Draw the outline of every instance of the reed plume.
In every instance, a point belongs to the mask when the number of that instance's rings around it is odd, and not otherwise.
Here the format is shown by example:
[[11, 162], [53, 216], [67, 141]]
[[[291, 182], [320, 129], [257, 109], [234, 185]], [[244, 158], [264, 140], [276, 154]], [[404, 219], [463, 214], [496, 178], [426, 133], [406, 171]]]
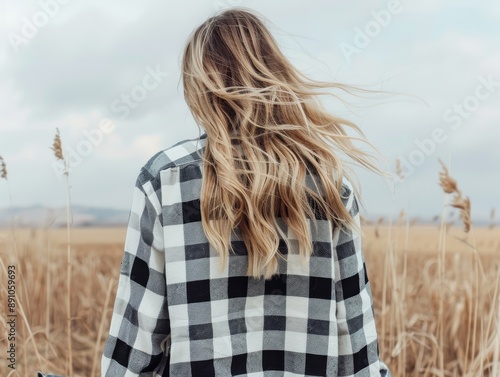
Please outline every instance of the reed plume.
[[459, 193], [454, 199], [452, 203], [450, 204], [451, 206], [460, 210], [460, 216], [462, 221], [464, 225], [464, 230], [465, 232], [469, 232], [471, 224], [470, 211], [470, 199], [467, 197], [463, 198]]
[[7, 172], [6, 165], [5, 161], [1, 155], [0, 158], [0, 177], [4, 179], [7, 179], [8, 175]]
[[404, 180], [405, 177], [402, 169], [401, 160], [398, 158], [396, 161], [396, 173], [399, 178], [401, 181]]
[[443, 169], [439, 174], [440, 185], [445, 193], [450, 194], [454, 194], [455, 196], [450, 204], [451, 206], [460, 210], [460, 217], [464, 225], [464, 232], [469, 232], [471, 225], [471, 203], [469, 197], [463, 197], [461, 190], [459, 190], [458, 186], [457, 181], [450, 176], [448, 169], [444, 163], [440, 159], [439, 161]]
[[456, 180], [452, 178], [449, 174], [448, 168], [445, 165], [440, 159], [439, 161], [442, 166], [443, 170], [443, 171], [439, 173], [440, 185], [443, 189], [444, 192], [450, 194], [459, 192], [458, 190], [458, 186]]
[[[52, 149], [57, 160], [61, 160], [65, 162], [67, 161], [65, 161], [62, 149], [62, 144], [60, 136], [60, 132], [58, 128], [56, 128], [56, 134], [54, 138], [53, 145], [51, 148]], [[66, 170], [65, 175], [67, 172]]]

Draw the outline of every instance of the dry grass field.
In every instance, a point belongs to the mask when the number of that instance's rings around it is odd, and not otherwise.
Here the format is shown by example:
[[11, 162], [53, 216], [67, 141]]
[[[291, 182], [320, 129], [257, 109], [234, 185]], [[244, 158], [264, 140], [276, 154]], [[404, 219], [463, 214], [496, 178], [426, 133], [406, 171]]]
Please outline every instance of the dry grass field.
[[[493, 228], [474, 228], [467, 234], [457, 227], [441, 228], [437, 225], [427, 226], [411, 225], [403, 217], [398, 224], [365, 225], [364, 250], [374, 300], [383, 361], [390, 365], [394, 376], [500, 376], [500, 336], [497, 330], [500, 323], [499, 283], [500, 277], [500, 230]], [[68, 346], [66, 302], [68, 297], [66, 280], [67, 274], [66, 230], [0, 230], [0, 283], [2, 302], [0, 321], [2, 352], [0, 371], [1, 376], [35, 376], [37, 370], [68, 376], [71, 357], [73, 376], [100, 376], [100, 357], [109, 326], [125, 236], [125, 229], [72, 229], [71, 250], [72, 279], [71, 290], [71, 353]], [[7, 265], [16, 265], [16, 371], [8, 368], [6, 337], [7, 331]]]

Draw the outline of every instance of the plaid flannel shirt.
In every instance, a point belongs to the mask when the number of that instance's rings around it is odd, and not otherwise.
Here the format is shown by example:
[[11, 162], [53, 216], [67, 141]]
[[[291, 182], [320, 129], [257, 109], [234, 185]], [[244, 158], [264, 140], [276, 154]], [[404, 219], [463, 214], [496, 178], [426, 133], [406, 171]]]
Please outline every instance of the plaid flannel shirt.
[[[200, 210], [200, 194], [202, 179], [202, 157], [206, 134], [196, 139], [183, 141], [157, 154], [143, 167], [137, 180], [129, 220], [124, 253], [109, 334], [102, 357], [102, 376], [113, 377], [152, 376], [269, 376], [391, 376], [387, 366], [380, 360], [371, 294], [359, 235], [332, 225], [328, 220], [318, 218], [318, 227], [311, 226], [314, 253], [307, 263], [301, 263], [297, 241], [280, 218], [280, 225], [289, 238], [291, 251], [282, 240], [279, 248], [287, 262], [280, 260], [279, 275], [267, 281], [246, 276], [247, 262], [246, 249], [237, 228], [231, 237], [234, 249], [224, 270], [220, 270], [220, 257], [209, 244], [202, 228]], [[349, 182], [345, 180], [343, 187], [344, 204], [359, 223], [358, 205]]]

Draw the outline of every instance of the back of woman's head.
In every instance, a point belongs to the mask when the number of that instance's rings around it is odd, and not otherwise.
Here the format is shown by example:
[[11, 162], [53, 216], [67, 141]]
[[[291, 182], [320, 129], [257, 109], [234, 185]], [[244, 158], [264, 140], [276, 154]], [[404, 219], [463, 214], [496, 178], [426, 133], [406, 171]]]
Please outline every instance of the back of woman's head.
[[[281, 236], [286, 240], [276, 219], [280, 216], [298, 241], [300, 255], [306, 258], [312, 253], [312, 240], [309, 219], [314, 222], [318, 210], [337, 226], [357, 227], [342, 201], [342, 178], [346, 172], [340, 155], [344, 155], [372, 170], [379, 171], [366, 153], [355, 147], [344, 127], [350, 127], [362, 134], [355, 124], [327, 113], [318, 100], [318, 89], [330, 87], [348, 88], [344, 85], [309, 80], [294, 68], [280, 50], [275, 40], [261, 19], [251, 12], [243, 9], [231, 9], [222, 12], [204, 22], [191, 36], [184, 51], [182, 66], [185, 99], [195, 119], [207, 134], [203, 170], [204, 174], [200, 201], [203, 227], [209, 241], [220, 253], [224, 265], [231, 245], [230, 240], [232, 230], [238, 227], [248, 252], [248, 276], [269, 278], [278, 271], [278, 246]], [[315, 189], [306, 184], [306, 177], [314, 177]]]

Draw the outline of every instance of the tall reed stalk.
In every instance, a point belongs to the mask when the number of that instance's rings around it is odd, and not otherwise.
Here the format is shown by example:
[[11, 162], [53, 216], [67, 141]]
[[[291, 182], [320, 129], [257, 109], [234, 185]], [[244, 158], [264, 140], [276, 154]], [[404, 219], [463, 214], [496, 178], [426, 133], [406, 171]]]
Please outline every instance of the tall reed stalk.
[[71, 283], [72, 275], [71, 252], [71, 222], [70, 218], [71, 206], [70, 194], [69, 177], [69, 163], [65, 158], [63, 152], [61, 139], [59, 129], [56, 129], [56, 134], [54, 138], [52, 149], [57, 160], [63, 161], [64, 169], [63, 175], [65, 179], [66, 197], [66, 213], [67, 247], [67, 280], [66, 284], [67, 292], [66, 306], [67, 314], [67, 330], [68, 338], [67, 336], [68, 348], [68, 370], [69, 376], [73, 376], [72, 335], [71, 299]]

